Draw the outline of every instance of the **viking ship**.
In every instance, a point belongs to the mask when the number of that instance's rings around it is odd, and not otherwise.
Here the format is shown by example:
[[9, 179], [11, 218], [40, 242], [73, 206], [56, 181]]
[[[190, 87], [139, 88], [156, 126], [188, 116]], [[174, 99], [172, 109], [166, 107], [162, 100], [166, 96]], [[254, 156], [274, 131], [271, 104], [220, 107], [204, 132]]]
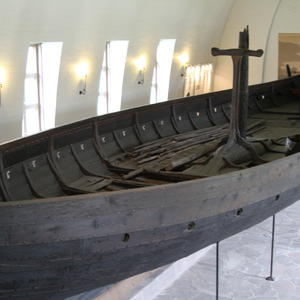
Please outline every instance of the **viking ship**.
[[[296, 76], [243, 88], [242, 77], [236, 74], [233, 89], [194, 96], [136, 108], [86, 119], [0, 145], [1, 190], [0, 209], [0, 298], [35, 299], [59, 299], [113, 283], [129, 277], [170, 263], [255, 225], [300, 199], [300, 156], [299, 152], [300, 128], [299, 94], [300, 77]], [[260, 56], [263, 52], [240, 49], [229, 50], [212, 49], [214, 55], [231, 55], [238, 74], [241, 70], [241, 60], [250, 55]], [[241, 96], [247, 96], [246, 109], [243, 101]]]

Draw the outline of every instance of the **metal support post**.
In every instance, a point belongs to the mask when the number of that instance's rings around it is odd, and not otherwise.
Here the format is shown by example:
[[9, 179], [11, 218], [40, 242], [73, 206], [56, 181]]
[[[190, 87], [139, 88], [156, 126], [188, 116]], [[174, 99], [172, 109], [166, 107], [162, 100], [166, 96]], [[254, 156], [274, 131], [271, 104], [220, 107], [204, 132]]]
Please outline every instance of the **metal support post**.
[[217, 242], [216, 245], [216, 300], [220, 299], [219, 298], [219, 242]]
[[271, 259], [270, 272], [270, 276], [265, 279], [269, 281], [274, 281], [273, 272], [273, 265], [274, 249], [274, 243], [275, 227], [275, 215], [273, 215], [272, 233], [272, 237], [271, 252]]

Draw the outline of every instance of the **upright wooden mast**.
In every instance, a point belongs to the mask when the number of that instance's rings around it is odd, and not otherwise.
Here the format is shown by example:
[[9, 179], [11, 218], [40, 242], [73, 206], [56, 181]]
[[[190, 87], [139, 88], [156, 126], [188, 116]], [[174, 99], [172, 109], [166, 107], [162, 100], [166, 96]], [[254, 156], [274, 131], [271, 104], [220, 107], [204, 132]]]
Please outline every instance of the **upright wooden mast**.
[[250, 56], [261, 57], [263, 54], [263, 50], [249, 50], [249, 36], [248, 27], [242, 32], [240, 32], [239, 48], [233, 49], [226, 49], [212, 48], [211, 52], [213, 56], [221, 56], [219, 55], [231, 56], [233, 63], [233, 83], [231, 107], [231, 115], [228, 140], [226, 144], [219, 147], [214, 153], [208, 163], [200, 167], [199, 173], [203, 176], [212, 176], [217, 174], [220, 170], [228, 165], [235, 166], [237, 162], [252, 160], [259, 164], [264, 162], [255, 151], [253, 143], [246, 140], [247, 130], [248, 98], [248, 57]]
[[[239, 129], [241, 137], [245, 139], [247, 134], [247, 127], [248, 105], [248, 77], [249, 61], [249, 57], [247, 56], [243, 56], [242, 59], [241, 63], [241, 67], [240, 74], [241, 72], [240, 81], [240, 97], [239, 104], [240, 102], [239, 113]], [[243, 32], [240, 32], [239, 41], [239, 48], [244, 49], [249, 49], [249, 30], [248, 25], [244, 30]]]

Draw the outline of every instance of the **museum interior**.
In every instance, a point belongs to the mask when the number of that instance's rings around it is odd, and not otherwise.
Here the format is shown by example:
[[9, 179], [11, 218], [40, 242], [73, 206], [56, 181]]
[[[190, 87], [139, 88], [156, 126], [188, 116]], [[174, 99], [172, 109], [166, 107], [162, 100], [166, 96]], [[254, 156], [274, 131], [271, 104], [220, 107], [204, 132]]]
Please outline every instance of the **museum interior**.
[[[2, 25], [0, 29], [0, 140], [1, 144], [85, 119], [181, 98], [224, 90], [231, 89], [233, 84], [233, 64], [229, 56], [212, 56], [211, 48], [230, 49], [239, 47], [239, 35], [246, 27], [249, 31], [249, 48], [254, 50], [261, 49], [265, 52], [261, 58], [249, 57], [249, 86], [289, 77], [286, 68], [287, 63], [293, 76], [300, 73], [300, 0], [83, 0], [0, 0], [0, 17]], [[217, 245], [213, 244], [183, 259], [154, 270], [131, 277], [120, 282], [68, 298], [68, 299], [127, 300], [216, 299], [218, 293], [220, 299], [300, 299], [300, 239], [299, 202], [278, 213], [276, 218], [273, 281], [264, 279], [270, 275], [270, 267], [272, 236], [272, 217], [249, 229], [222, 241]], [[218, 286], [216, 282], [216, 250], [217, 246], [219, 255], [218, 264]]]

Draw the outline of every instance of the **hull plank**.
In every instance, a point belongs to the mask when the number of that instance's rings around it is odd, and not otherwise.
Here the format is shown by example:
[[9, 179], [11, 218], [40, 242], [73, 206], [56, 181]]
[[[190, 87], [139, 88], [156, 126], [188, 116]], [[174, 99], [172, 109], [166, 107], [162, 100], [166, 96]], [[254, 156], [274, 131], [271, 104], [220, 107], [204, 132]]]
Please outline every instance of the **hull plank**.
[[[14, 293], [23, 293], [31, 297], [40, 297], [42, 293], [54, 293], [53, 298], [67, 296], [71, 292], [79, 293], [102, 283], [106, 285], [139, 273], [156, 268], [163, 264], [167, 264], [202, 248], [250, 227], [270, 216], [296, 201], [293, 197], [297, 199], [300, 197], [300, 187], [282, 194], [278, 201], [273, 198], [250, 205], [243, 208], [243, 213], [238, 215], [236, 210], [205, 218], [195, 219], [192, 229], [189, 222], [177, 225], [164, 226], [160, 228], [151, 229], [133, 233], [126, 246], [122, 240], [122, 236], [99, 237], [66, 241], [59, 241], [49, 244], [24, 245], [20, 246], [11, 246], [1, 250], [8, 261], [12, 260], [16, 262], [10, 266], [5, 265], [7, 261], [1, 261], [0, 287], [3, 295], [10, 296]], [[24, 275], [33, 279], [24, 282]], [[133, 259], [136, 263], [133, 268], [132, 264]], [[70, 279], [75, 285], [69, 285]], [[119, 242], [119, 247], [113, 248]], [[262, 214], [256, 214], [259, 210]], [[12, 283], [17, 281], [18, 285]], [[56, 278], [60, 278], [59, 283]], [[14, 259], [17, 255], [18, 260]]]

